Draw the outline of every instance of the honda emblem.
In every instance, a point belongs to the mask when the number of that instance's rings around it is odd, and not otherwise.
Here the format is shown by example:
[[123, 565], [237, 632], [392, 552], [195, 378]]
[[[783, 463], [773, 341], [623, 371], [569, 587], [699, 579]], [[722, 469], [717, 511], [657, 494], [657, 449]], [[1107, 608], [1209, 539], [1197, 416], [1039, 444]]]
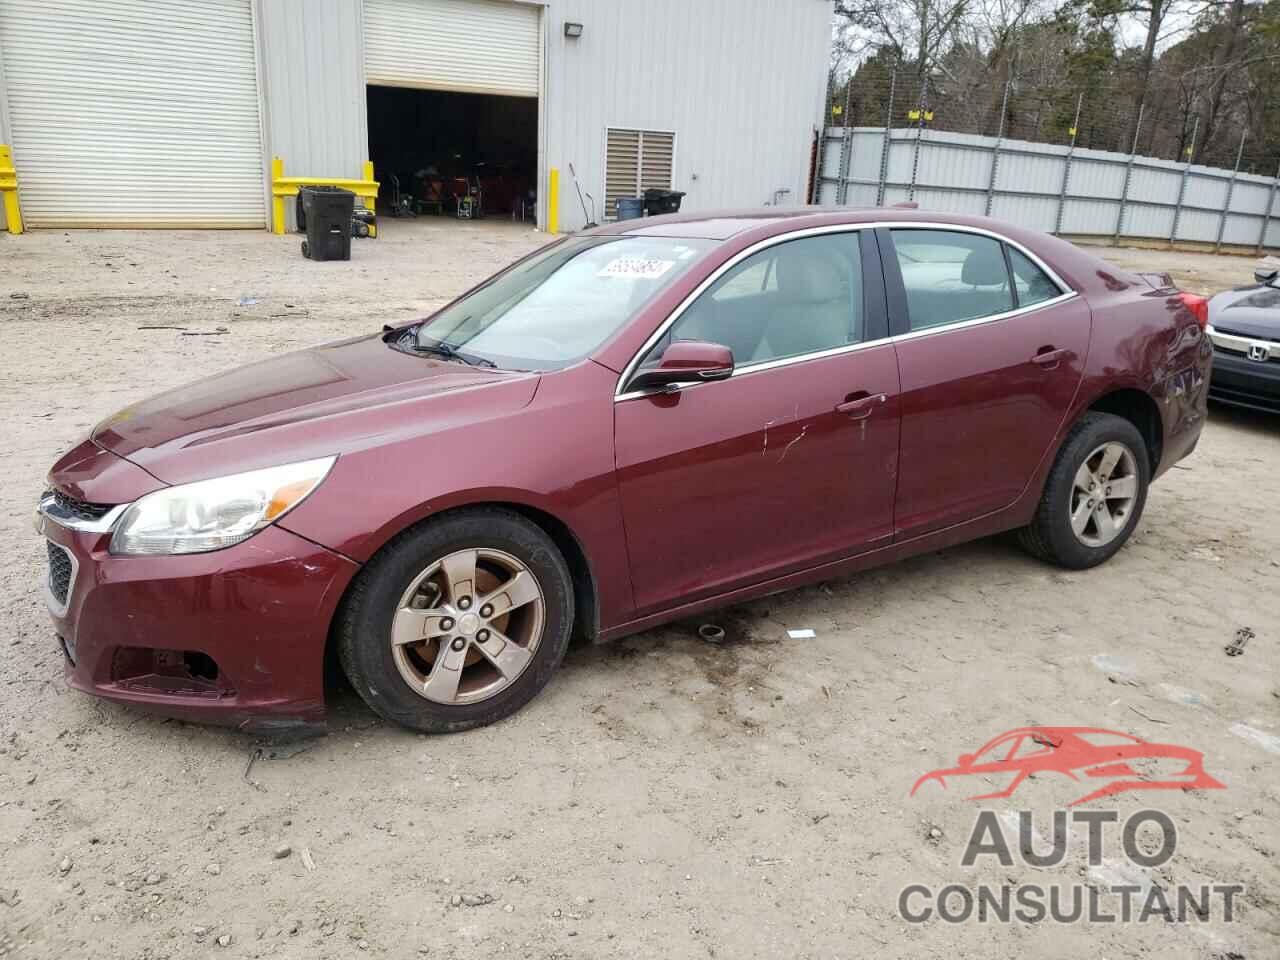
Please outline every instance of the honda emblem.
[[1249, 345], [1248, 354], [1248, 359], [1256, 361], [1268, 361], [1270, 354], [1270, 348], [1264, 344], [1253, 343]]

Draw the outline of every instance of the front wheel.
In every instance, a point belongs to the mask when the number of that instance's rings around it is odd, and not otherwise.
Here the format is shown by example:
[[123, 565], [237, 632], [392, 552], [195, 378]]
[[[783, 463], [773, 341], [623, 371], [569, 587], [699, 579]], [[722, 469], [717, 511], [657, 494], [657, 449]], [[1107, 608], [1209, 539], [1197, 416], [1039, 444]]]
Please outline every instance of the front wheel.
[[574, 615], [572, 582], [566, 563], [548, 534], [519, 514], [503, 509], [467, 510], [428, 522], [397, 537], [372, 560], [353, 585], [337, 622], [339, 654], [346, 675], [363, 700], [382, 717], [423, 732], [453, 732], [487, 724], [514, 713], [546, 685], [567, 650]]
[[1146, 445], [1137, 428], [1130, 421], [1107, 413], [1088, 413], [1071, 429], [1055, 461], [1032, 523], [1020, 532], [1020, 541], [1032, 555], [1070, 569], [1083, 569], [1103, 563], [1121, 548], [1137, 525], [1145, 503], [1151, 470]]

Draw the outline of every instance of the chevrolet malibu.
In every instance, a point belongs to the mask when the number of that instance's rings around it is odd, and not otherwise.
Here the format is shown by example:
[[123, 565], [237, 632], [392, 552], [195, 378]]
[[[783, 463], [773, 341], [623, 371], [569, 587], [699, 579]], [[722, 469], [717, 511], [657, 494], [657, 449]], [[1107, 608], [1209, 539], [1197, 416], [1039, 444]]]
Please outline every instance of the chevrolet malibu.
[[1061, 240], [986, 219], [896, 209], [820, 211], [805, 208], [631, 220], [555, 241], [490, 278], [426, 320], [262, 361], [146, 400], [109, 417], [53, 466], [36, 518], [49, 555], [45, 594], [73, 688], [179, 717], [267, 732], [323, 723], [325, 662], [340, 663], [355, 690], [380, 716], [425, 732], [459, 731], [511, 715], [548, 683], [574, 636], [604, 641], [714, 608], [1013, 529], [1034, 555], [1072, 569], [1090, 568], [1115, 554], [1139, 522], [1149, 484], [1195, 448], [1204, 420], [1211, 355], [1204, 299], [1175, 291], [1165, 276], [1130, 275]]

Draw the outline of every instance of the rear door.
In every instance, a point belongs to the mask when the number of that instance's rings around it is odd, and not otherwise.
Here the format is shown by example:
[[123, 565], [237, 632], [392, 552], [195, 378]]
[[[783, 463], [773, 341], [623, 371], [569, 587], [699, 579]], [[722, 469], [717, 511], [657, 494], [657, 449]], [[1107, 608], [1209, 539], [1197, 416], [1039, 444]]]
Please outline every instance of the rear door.
[[775, 242], [731, 265], [696, 298], [643, 354], [639, 366], [655, 361], [673, 339], [703, 339], [731, 347], [736, 370], [730, 379], [687, 386], [671, 392], [622, 393], [615, 402], [615, 450], [626, 535], [639, 616], [853, 554], [891, 541], [898, 434], [898, 370], [884, 311], [884, 292], [875, 239], [869, 232], [844, 231]]
[[906, 539], [1008, 507], [1023, 491], [1065, 417], [1079, 385], [1088, 348], [1091, 318], [1087, 304], [1025, 251], [984, 232], [960, 227], [878, 229], [901, 380], [902, 415], [899, 480], [895, 523], [898, 539]]

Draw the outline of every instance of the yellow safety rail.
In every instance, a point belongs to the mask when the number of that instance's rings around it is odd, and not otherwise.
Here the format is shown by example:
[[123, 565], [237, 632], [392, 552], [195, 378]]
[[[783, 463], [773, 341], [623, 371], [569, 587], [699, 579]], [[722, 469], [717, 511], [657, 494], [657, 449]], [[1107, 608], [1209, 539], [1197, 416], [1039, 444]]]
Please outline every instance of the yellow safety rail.
[[23, 234], [23, 226], [17, 194], [17, 178], [10, 148], [6, 145], [0, 145], [0, 194], [3, 198], [3, 204], [6, 224], [8, 232], [14, 234]]
[[365, 161], [362, 168], [363, 179], [326, 178], [322, 177], [285, 177], [283, 160], [279, 157], [273, 157], [271, 166], [273, 207], [272, 222], [273, 233], [285, 234], [285, 198], [297, 195], [299, 188], [305, 186], [331, 185], [350, 190], [363, 200], [368, 209], [375, 210], [379, 183], [373, 179], [374, 169], [371, 161]]

